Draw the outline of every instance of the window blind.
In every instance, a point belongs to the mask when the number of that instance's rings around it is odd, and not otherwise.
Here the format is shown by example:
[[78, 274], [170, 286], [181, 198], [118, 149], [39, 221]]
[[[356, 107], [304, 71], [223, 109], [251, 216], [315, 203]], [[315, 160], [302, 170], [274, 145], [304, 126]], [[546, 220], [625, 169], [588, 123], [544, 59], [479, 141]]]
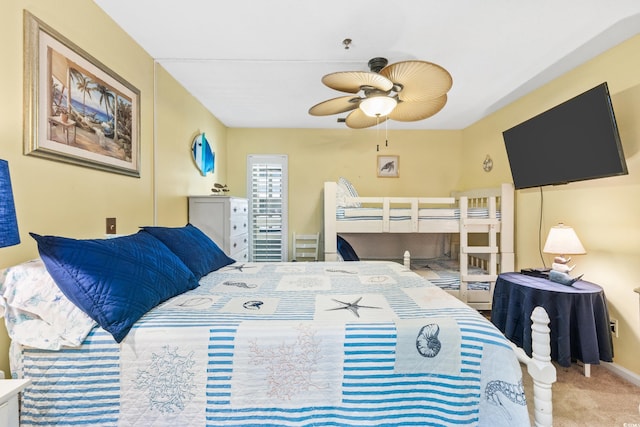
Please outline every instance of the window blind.
[[249, 260], [256, 262], [279, 262], [288, 260], [288, 234], [287, 229], [288, 217], [287, 213], [288, 175], [287, 167], [288, 159], [286, 155], [249, 155], [248, 160], [248, 191], [249, 199], [250, 231]]

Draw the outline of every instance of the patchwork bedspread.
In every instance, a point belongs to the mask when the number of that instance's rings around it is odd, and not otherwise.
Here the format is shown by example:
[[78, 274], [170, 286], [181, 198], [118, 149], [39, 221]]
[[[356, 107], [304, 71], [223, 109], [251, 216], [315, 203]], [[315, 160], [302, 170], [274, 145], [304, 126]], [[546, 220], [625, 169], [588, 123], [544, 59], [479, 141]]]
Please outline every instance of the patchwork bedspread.
[[149, 311], [119, 345], [107, 332], [95, 327], [81, 347], [56, 351], [16, 348], [11, 361], [15, 371], [33, 380], [33, 385], [24, 391], [21, 406], [21, 425], [162, 426], [274, 425], [463, 425], [514, 426], [529, 425], [519, 365], [504, 336], [481, 315], [401, 265], [390, 262], [353, 262], [345, 263], [236, 263], [203, 277], [198, 288], [178, 296]]

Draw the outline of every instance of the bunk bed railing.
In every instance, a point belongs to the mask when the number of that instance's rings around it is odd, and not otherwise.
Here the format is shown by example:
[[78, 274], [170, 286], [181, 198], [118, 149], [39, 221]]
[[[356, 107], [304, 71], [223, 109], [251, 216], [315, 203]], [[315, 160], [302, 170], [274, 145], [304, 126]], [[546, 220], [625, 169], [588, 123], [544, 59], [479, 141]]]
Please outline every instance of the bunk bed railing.
[[411, 226], [409, 232], [419, 232], [419, 214], [421, 209], [427, 209], [439, 206], [447, 205], [449, 206], [455, 204], [455, 199], [451, 197], [436, 197], [426, 198], [404, 197], [346, 197], [345, 199], [348, 204], [360, 203], [364, 206], [372, 208], [381, 208], [382, 222], [382, 232], [391, 232], [391, 215], [394, 209], [407, 209], [409, 214]]

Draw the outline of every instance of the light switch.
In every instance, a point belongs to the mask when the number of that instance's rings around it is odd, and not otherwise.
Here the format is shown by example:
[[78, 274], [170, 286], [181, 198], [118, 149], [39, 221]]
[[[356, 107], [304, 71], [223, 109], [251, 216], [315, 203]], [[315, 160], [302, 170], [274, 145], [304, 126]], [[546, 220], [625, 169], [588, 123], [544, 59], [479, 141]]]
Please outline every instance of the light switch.
[[106, 218], [106, 234], [116, 234], [116, 218]]

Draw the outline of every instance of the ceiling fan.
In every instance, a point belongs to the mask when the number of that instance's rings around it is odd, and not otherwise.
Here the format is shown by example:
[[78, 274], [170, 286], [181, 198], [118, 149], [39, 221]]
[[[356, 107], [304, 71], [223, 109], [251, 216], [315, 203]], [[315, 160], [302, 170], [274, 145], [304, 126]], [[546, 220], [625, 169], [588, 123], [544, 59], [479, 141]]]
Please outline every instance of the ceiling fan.
[[387, 66], [388, 62], [386, 58], [377, 57], [370, 60], [368, 64], [370, 71], [335, 72], [324, 76], [321, 81], [330, 88], [343, 92], [355, 94], [362, 92], [362, 96], [343, 96], [327, 100], [315, 105], [309, 109], [309, 115], [322, 116], [351, 112], [344, 121], [348, 127], [358, 129], [370, 127], [389, 119], [406, 122], [422, 120], [439, 112], [447, 102], [447, 93], [453, 85], [452, 77], [445, 69], [436, 64], [424, 61], [414, 60], [398, 62]]

